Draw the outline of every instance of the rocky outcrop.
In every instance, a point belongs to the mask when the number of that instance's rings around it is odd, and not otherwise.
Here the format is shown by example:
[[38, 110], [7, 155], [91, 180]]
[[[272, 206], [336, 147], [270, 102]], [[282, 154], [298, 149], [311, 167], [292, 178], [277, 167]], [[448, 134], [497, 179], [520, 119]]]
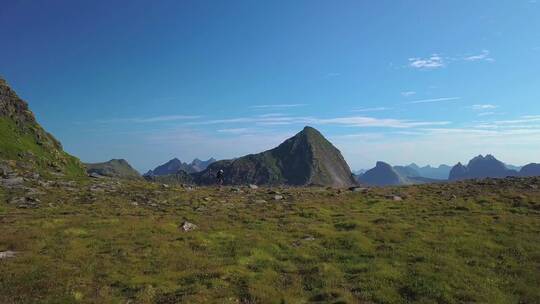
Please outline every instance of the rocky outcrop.
[[10, 160], [16, 162], [18, 169], [25, 171], [39, 172], [45, 174], [60, 174], [72, 176], [80, 176], [84, 175], [84, 168], [78, 159], [64, 152], [61, 143], [42, 128], [29, 108], [27, 103], [20, 98], [9, 86], [5, 80], [0, 79], [0, 160]]

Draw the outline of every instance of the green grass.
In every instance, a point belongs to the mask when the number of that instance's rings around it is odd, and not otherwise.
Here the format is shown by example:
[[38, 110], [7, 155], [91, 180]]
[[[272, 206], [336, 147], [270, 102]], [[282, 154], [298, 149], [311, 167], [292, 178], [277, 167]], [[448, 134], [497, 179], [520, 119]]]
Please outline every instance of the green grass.
[[[22, 133], [12, 120], [6, 118], [0, 117], [0, 141], [2, 144], [0, 148], [0, 159], [17, 160], [23, 160], [26, 164], [31, 166], [43, 175], [49, 175], [50, 168], [50, 164], [56, 163], [63, 169], [63, 173], [68, 177], [79, 177], [85, 175], [80, 163], [78, 159], [52, 147], [38, 144], [38, 142], [32, 131]], [[35, 130], [40, 127], [36, 125], [32, 127]]]
[[[112, 193], [97, 193], [94, 204], [80, 204], [87, 201], [89, 185], [83, 185], [74, 193], [61, 188], [50, 188], [41, 198], [42, 208], [25, 211], [0, 202], [0, 250], [20, 251], [19, 257], [0, 261], [0, 303], [125, 303], [129, 300], [133, 303], [500, 303], [540, 303], [540, 191], [526, 188], [529, 179], [518, 183], [487, 185], [459, 183], [450, 185], [429, 185], [371, 190], [368, 194], [353, 193], [313, 188], [282, 190], [286, 202], [274, 202], [265, 189], [234, 193], [225, 189], [205, 188], [189, 191], [138, 182], [125, 182]], [[186, 220], [200, 226], [196, 231], [184, 232], [178, 227]], [[390, 194], [402, 195], [406, 200], [397, 203], [384, 197]], [[263, 198], [269, 203], [253, 203]], [[145, 203], [158, 203], [155, 208]]]

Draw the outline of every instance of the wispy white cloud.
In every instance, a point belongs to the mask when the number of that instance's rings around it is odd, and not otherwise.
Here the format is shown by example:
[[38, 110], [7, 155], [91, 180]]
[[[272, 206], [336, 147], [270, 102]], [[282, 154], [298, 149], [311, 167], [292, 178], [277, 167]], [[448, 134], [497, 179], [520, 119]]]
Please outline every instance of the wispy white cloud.
[[280, 113], [269, 113], [265, 114], [257, 115], [257, 116], [262, 118], [273, 117], [279, 117], [286, 116], [286, 114]]
[[434, 54], [429, 57], [425, 58], [409, 58], [409, 67], [415, 68], [418, 69], [435, 69], [445, 67], [445, 62], [444, 58], [437, 54]]
[[476, 104], [469, 107], [473, 110], [478, 111], [489, 110], [498, 108], [498, 106], [497, 105], [489, 104]]
[[461, 97], [445, 97], [443, 98], [436, 98], [430, 99], [416, 100], [408, 102], [406, 103], [409, 104], [417, 104], [432, 103], [441, 102], [456, 101], [461, 99]]
[[383, 111], [390, 110], [393, 108], [385, 107], [374, 107], [370, 108], [365, 108], [355, 109], [351, 111], [353, 112], [370, 112]]
[[231, 128], [227, 129], [220, 129], [216, 131], [220, 133], [237, 134], [243, 134], [250, 133], [252, 130], [248, 128]]
[[306, 104], [269, 104], [265, 105], [254, 105], [249, 107], [252, 109], [260, 109], [279, 108], [289, 108], [302, 107], [308, 105]]
[[451, 123], [447, 121], [422, 121], [398, 119], [386, 118], [378, 118], [363, 116], [350, 116], [327, 118], [314, 117], [294, 116], [256, 117], [245, 117], [199, 121], [185, 123], [185, 125], [205, 125], [248, 124], [263, 126], [296, 125], [332, 125], [348, 127], [361, 127], [368, 128], [372, 127], [385, 128], [411, 128], [424, 126], [447, 125]]
[[412, 96], [416, 94], [416, 92], [412, 91], [404, 91], [406, 92], [401, 92], [401, 95], [405, 97], [407, 97]]
[[493, 61], [495, 60], [491, 57], [490, 56], [490, 51], [486, 50], [484, 50], [479, 54], [473, 55], [464, 57], [463, 60], [468, 61]]
[[477, 114], [479, 116], [491, 116], [496, 114], [496, 112], [482, 112]]
[[185, 115], [166, 115], [164, 116], [159, 116], [143, 118], [116, 118], [104, 120], [98, 120], [97, 123], [144, 123], [163, 122], [172, 121], [187, 120], [191, 120], [200, 118], [203, 116]]

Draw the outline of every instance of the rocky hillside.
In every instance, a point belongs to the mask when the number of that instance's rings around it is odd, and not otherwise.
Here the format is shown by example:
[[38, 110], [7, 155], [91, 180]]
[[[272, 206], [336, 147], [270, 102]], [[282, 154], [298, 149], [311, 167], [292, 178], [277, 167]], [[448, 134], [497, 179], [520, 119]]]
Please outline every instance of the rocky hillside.
[[223, 169], [225, 173], [225, 184], [260, 184], [279, 185], [279, 184], [300, 186], [307, 185], [313, 185], [345, 187], [355, 184], [352, 174], [340, 151], [336, 148], [316, 129], [306, 126], [302, 131], [273, 149], [257, 154], [248, 155], [234, 160], [219, 161], [212, 164], [204, 171], [194, 175], [196, 182], [202, 184], [214, 184], [217, 171]]
[[36, 172], [45, 175], [52, 174], [70, 176], [84, 176], [84, 168], [78, 159], [64, 152], [61, 143], [42, 128], [29, 108], [27, 103], [20, 98], [9, 86], [5, 80], [0, 79], [0, 160], [16, 171], [29, 172]]
[[453, 167], [449, 175], [449, 180], [453, 181], [458, 180], [481, 178], [485, 178], [489, 177], [494, 178], [502, 178], [510, 176], [516, 176], [520, 174], [516, 171], [508, 169], [506, 165], [491, 155], [484, 156], [480, 155], [471, 160], [466, 166], [460, 163]]
[[126, 160], [122, 159], [113, 159], [107, 162], [97, 163], [85, 164], [88, 174], [96, 176], [98, 175], [101, 176], [111, 177], [123, 179], [142, 179], [141, 175], [134, 169], [131, 166]]

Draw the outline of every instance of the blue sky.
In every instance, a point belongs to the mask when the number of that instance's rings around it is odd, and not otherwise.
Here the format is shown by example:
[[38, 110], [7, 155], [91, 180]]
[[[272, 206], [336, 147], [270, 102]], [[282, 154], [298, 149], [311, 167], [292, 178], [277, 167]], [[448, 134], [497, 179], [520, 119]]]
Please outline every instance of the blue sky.
[[353, 169], [370, 168], [380, 159], [397, 165], [414, 162], [424, 165], [465, 161], [478, 154], [492, 153], [504, 161], [520, 165], [540, 159], [540, 0], [364, 1], [136, 1], [52, 1], [3, 1], [0, 12], [0, 73], [29, 104], [43, 126], [61, 140], [66, 150], [88, 162], [125, 158], [142, 172], [173, 157], [188, 160], [195, 158], [230, 158], [271, 148], [308, 125], [318, 128], [340, 149]]

